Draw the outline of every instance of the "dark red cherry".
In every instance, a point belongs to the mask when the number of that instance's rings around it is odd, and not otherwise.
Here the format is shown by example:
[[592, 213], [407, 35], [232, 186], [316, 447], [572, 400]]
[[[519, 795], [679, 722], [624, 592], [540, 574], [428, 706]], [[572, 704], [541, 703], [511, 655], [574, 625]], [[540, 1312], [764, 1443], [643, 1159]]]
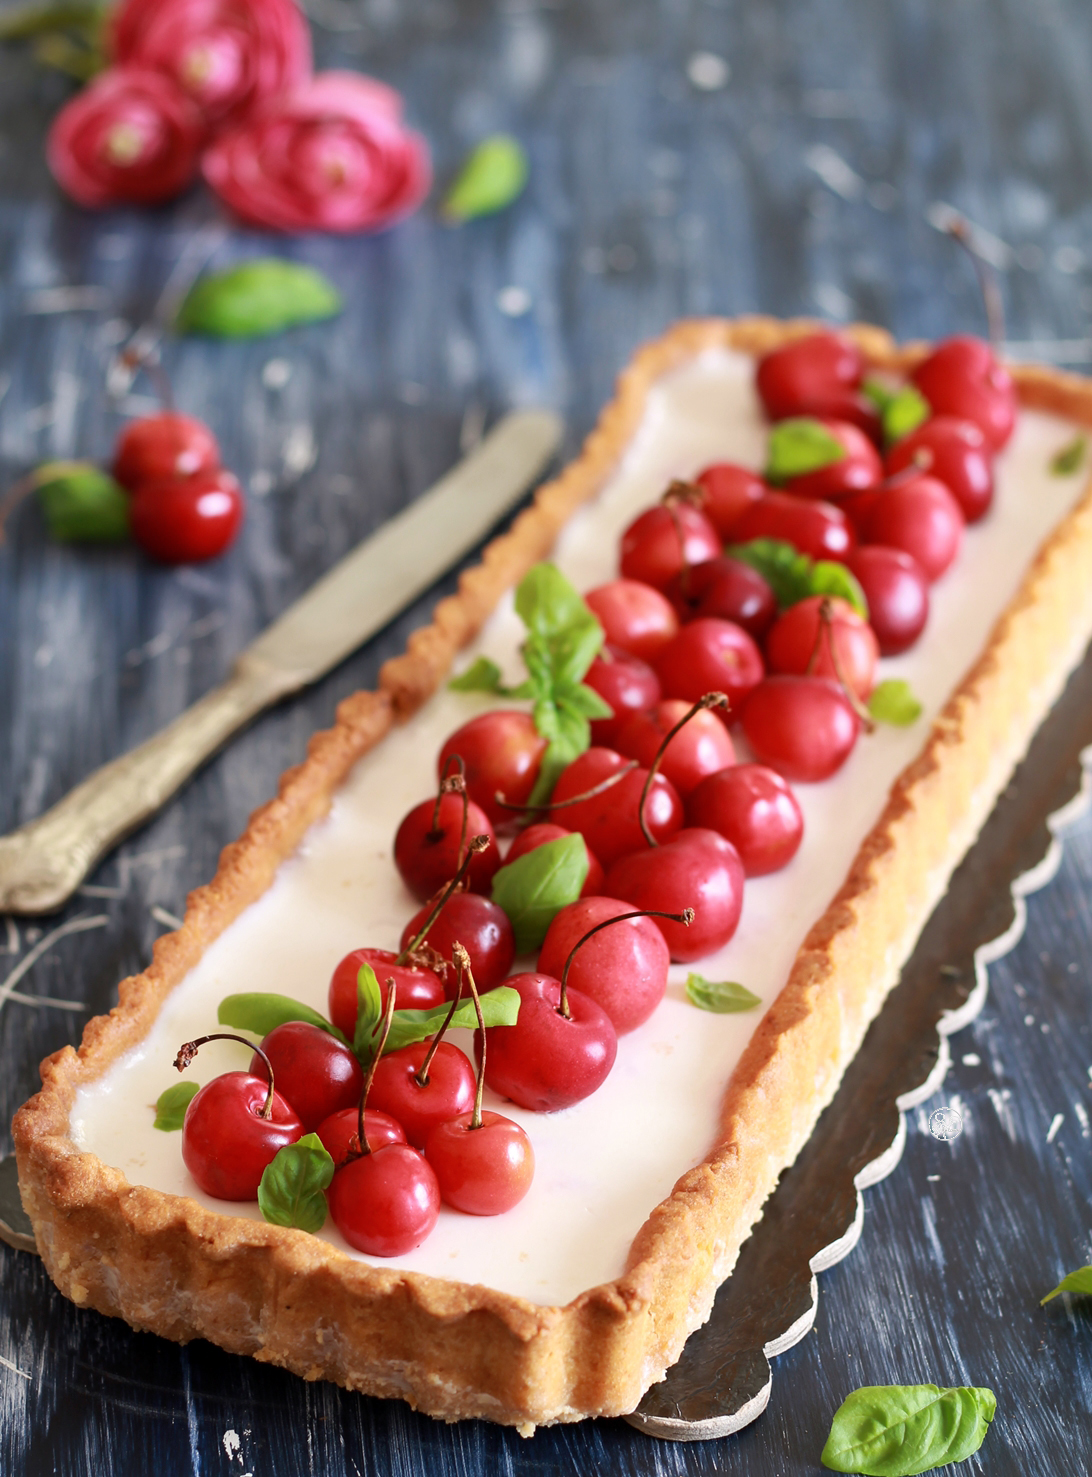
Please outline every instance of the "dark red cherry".
[[[306, 1132], [311, 1132], [326, 1118], [343, 1108], [349, 1108], [358, 1101], [363, 1085], [363, 1071], [352, 1051], [328, 1032], [306, 1022], [290, 1021], [276, 1027], [262, 1040], [262, 1050], [272, 1066], [278, 1094], [290, 1104]], [[250, 1065], [250, 1074], [268, 1084], [269, 1075], [261, 1056], [255, 1053]]]
[[815, 470], [793, 478], [786, 483], [786, 490], [794, 495], [837, 503], [843, 496], [876, 487], [884, 477], [883, 463], [873, 441], [854, 424], [824, 418], [820, 423], [828, 433], [843, 446], [845, 453], [843, 457]]
[[454, 793], [440, 795], [438, 807], [435, 797], [416, 805], [401, 821], [394, 840], [394, 861], [407, 887], [420, 902], [431, 897], [455, 875], [461, 860], [460, 843], [478, 834], [488, 835], [491, 845], [473, 855], [467, 874], [470, 890], [487, 894], [491, 891], [492, 878], [502, 863], [493, 828], [485, 812], [472, 799], [467, 803], [465, 821], [463, 796]]
[[[802, 675], [810, 671], [817, 675], [845, 681], [858, 697], [865, 699], [873, 688], [880, 646], [870, 626], [844, 598], [817, 596], [806, 597], [783, 611], [767, 635], [765, 650], [770, 671]], [[825, 604], [830, 614], [829, 627], [823, 630], [822, 611]]]
[[131, 532], [138, 545], [153, 558], [165, 563], [192, 563], [214, 558], [226, 550], [236, 537], [244, 521], [245, 505], [238, 479], [223, 468], [203, 471], [183, 480], [141, 482], [131, 498], [129, 512]]
[[[735, 763], [734, 747], [727, 727], [713, 711], [706, 709], [695, 713], [670, 742], [664, 752], [659, 769], [684, 799], [706, 776]], [[688, 714], [692, 704], [682, 699], [665, 699], [654, 708], [628, 718], [620, 727], [617, 739], [618, 752], [637, 761], [647, 769], [651, 767], [667, 734]]]
[[547, 742], [538, 732], [531, 715], [514, 709], [502, 709], [480, 714], [455, 731], [442, 746], [437, 763], [438, 778], [442, 779], [456, 755], [462, 757], [468, 794], [498, 829], [511, 828], [516, 822], [519, 812], [506, 808], [496, 798], [498, 792], [512, 806], [526, 805], [537, 780]]
[[961, 335], [945, 339], [913, 370], [911, 378], [936, 415], [952, 416], [974, 422], [982, 431], [990, 448], [996, 453], [1007, 443], [1015, 426], [1018, 404], [1015, 386], [1009, 371], [997, 361], [989, 344], [973, 336]]
[[722, 556], [684, 571], [672, 581], [665, 592], [684, 622], [705, 616], [732, 621], [760, 641], [777, 613], [777, 605], [772, 589], [757, 571], [743, 561], [727, 556]]
[[220, 467], [220, 451], [215, 438], [207, 426], [195, 418], [172, 411], [164, 411], [131, 421], [118, 436], [113, 470], [116, 481], [133, 493], [144, 483], [189, 478], [199, 473], [214, 472]]
[[762, 498], [769, 489], [758, 474], [751, 470], [731, 463], [715, 463], [704, 468], [693, 481], [705, 494], [701, 507], [723, 542], [733, 539], [735, 526], [747, 508]]
[[660, 682], [655, 672], [647, 663], [608, 644], [603, 647], [586, 674], [584, 682], [599, 694], [612, 709], [616, 716], [610, 719], [593, 720], [591, 724], [592, 744], [610, 748], [619, 722], [632, 713], [654, 705], [663, 696]]
[[825, 677], [779, 675], [768, 678], [749, 696], [742, 718], [743, 731], [758, 760], [774, 768], [790, 780], [801, 782], [822, 781], [837, 771], [848, 758], [858, 736], [860, 721], [841, 686]]
[[661, 503], [645, 511], [628, 527], [622, 537], [620, 566], [623, 577], [641, 581], [662, 591], [686, 564], [700, 564], [721, 554], [721, 541], [713, 525], [703, 512], [682, 500], [669, 507]]
[[[606, 869], [618, 857], [647, 844], [640, 826], [638, 808], [649, 771], [637, 766], [622, 775], [621, 779], [599, 793], [576, 800], [623, 770], [631, 763], [615, 751], [592, 746], [569, 765], [560, 776], [554, 791], [554, 802], [574, 800], [555, 812], [568, 828], [580, 832]], [[651, 783], [644, 807], [644, 820], [657, 841], [667, 839], [681, 827], [683, 812], [681, 799], [669, 780], [657, 774]]]
[[829, 503], [798, 497], [790, 493], [771, 492], [760, 502], [755, 504], [742, 518], [735, 531], [734, 542], [743, 543], [762, 537], [784, 540], [816, 560], [844, 560], [857, 543], [856, 533], [845, 512]]
[[[618, 1035], [626, 1034], [648, 1019], [665, 994], [670, 956], [665, 939], [652, 918], [629, 918], [594, 935], [574, 954], [566, 984], [596, 1002], [609, 1016]], [[538, 972], [559, 979], [574, 948], [595, 925], [631, 912], [633, 905], [615, 898], [590, 895], [560, 910], [549, 926], [538, 960]]]
[[655, 665], [666, 696], [696, 702], [706, 693], [716, 691], [727, 693], [731, 711], [737, 710], [751, 690], [762, 680], [764, 669], [761, 655], [752, 638], [735, 623], [710, 617], [702, 617], [686, 624], [675, 639], [660, 652]]
[[660, 591], [638, 580], [618, 579], [589, 591], [583, 598], [602, 626], [608, 643], [646, 661], [651, 661], [659, 650], [677, 633], [680, 624], [674, 608]]
[[388, 978], [395, 978], [396, 1007], [402, 1009], [431, 1009], [446, 999], [443, 982], [431, 969], [409, 964], [396, 965], [397, 955], [391, 951], [369, 948], [360, 948], [350, 952], [335, 967], [328, 990], [328, 1011], [330, 1020], [351, 1042], [354, 1036], [358, 1009], [358, 977], [361, 966], [367, 963], [375, 972], [385, 1007]]
[[678, 912], [691, 907], [695, 915], [690, 926], [660, 917], [652, 920], [662, 932], [674, 961], [691, 962], [721, 949], [735, 933], [742, 912], [745, 872], [735, 847], [720, 834], [707, 828], [684, 828], [666, 844], [626, 855], [609, 868], [605, 884], [609, 895], [629, 901], [638, 908]]
[[763, 356], [756, 367], [756, 386], [768, 415], [775, 420], [808, 413], [809, 407], [841, 392], [855, 390], [863, 378], [865, 363], [862, 353], [850, 340], [835, 332], [822, 331], [799, 338]]
[[896, 655], [912, 646], [926, 625], [929, 609], [928, 582], [922, 569], [910, 555], [901, 550], [876, 544], [861, 547], [848, 557], [847, 565], [859, 582], [867, 600], [870, 624], [878, 642], [881, 656]]
[[[358, 1137], [359, 1115], [357, 1106], [338, 1111], [321, 1122], [315, 1132], [333, 1159], [336, 1167], [340, 1167], [353, 1155], [360, 1152]], [[369, 1147], [373, 1151], [389, 1143], [406, 1143], [406, 1137], [401, 1125], [388, 1114], [368, 1108], [365, 1111], [365, 1131]]]
[[982, 430], [975, 423], [950, 416], [935, 416], [891, 446], [884, 461], [889, 474], [895, 474], [914, 464], [944, 484], [956, 499], [967, 523], [974, 523], [987, 512], [992, 502], [994, 488], [991, 454]]
[[282, 1147], [298, 1140], [304, 1132], [300, 1119], [278, 1092], [273, 1092], [270, 1118], [261, 1117], [269, 1093], [268, 1082], [242, 1071], [232, 1071], [216, 1077], [197, 1092], [186, 1111], [182, 1134], [182, 1157], [191, 1175], [205, 1193], [217, 1199], [236, 1201], [255, 1200], [263, 1172]]
[[524, 973], [510, 977], [505, 983], [519, 992], [521, 1004], [514, 1026], [493, 1026], [488, 1033], [485, 1082], [494, 1091], [531, 1111], [556, 1111], [573, 1105], [592, 1094], [608, 1076], [617, 1055], [617, 1032], [601, 1006], [578, 990], [567, 989], [569, 1019], [560, 1012], [561, 981], [541, 973]]
[[471, 1110], [475, 1100], [476, 1078], [470, 1061], [462, 1051], [447, 1041], [441, 1041], [433, 1053], [427, 1069], [427, 1082], [423, 1084], [417, 1079], [432, 1044], [430, 1040], [411, 1044], [382, 1056], [376, 1065], [368, 1100], [370, 1106], [391, 1116], [402, 1126], [408, 1141], [416, 1147], [423, 1148], [430, 1132], [436, 1124]]
[[[461, 942], [467, 951], [478, 987], [484, 991], [501, 983], [511, 966], [515, 950], [515, 942], [511, 923], [502, 909], [490, 899], [474, 893], [455, 893], [445, 904], [429, 931], [425, 941], [445, 959], [451, 959], [454, 942]], [[432, 904], [425, 904], [403, 929], [401, 944], [404, 949], [417, 936], [432, 911]], [[450, 998], [454, 991], [454, 981], [450, 970], [444, 984]]]
[[861, 525], [861, 537], [864, 544], [878, 544], [901, 549], [912, 556], [930, 581], [935, 581], [949, 568], [958, 555], [963, 535], [963, 519], [958, 505], [946, 487], [933, 477], [923, 475], [883, 488]]
[[367, 1255], [393, 1257], [415, 1249], [429, 1235], [438, 1218], [441, 1202], [439, 1186], [431, 1166], [418, 1151], [404, 1144], [392, 1143], [349, 1162], [336, 1171], [327, 1194], [330, 1214], [346, 1242]]
[[[505, 866], [550, 841], [561, 839], [575, 833], [560, 825], [548, 822], [543, 822], [531, 825], [517, 835], [505, 858]], [[588, 845], [586, 838], [582, 837], [589, 863], [587, 876], [582, 891], [582, 896], [601, 893], [604, 874], [603, 867]]]
[[689, 825], [709, 828], [718, 832], [734, 845], [748, 877], [764, 875], [780, 870], [792, 859], [801, 844], [804, 828], [802, 811], [787, 781], [773, 769], [761, 764], [750, 763], [736, 765], [706, 778], [687, 798], [687, 820]]

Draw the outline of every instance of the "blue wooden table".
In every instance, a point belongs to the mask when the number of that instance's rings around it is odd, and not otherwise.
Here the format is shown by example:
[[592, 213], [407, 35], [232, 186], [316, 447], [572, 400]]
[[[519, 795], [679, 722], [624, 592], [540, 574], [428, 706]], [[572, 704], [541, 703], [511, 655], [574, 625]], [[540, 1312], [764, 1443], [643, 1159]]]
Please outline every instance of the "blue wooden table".
[[[226, 674], [234, 653], [344, 552], [451, 464], [465, 435], [509, 405], [540, 402], [563, 411], [574, 450], [633, 348], [683, 314], [758, 311], [872, 319], [906, 338], [984, 326], [970, 267], [927, 220], [935, 202], [952, 202], [995, 238], [1012, 341], [1076, 366], [1092, 360], [1092, 14], [1081, 0], [659, 0], [313, 0], [318, 61], [369, 71], [402, 89], [444, 180], [477, 137], [504, 128], [525, 139], [533, 166], [527, 195], [505, 215], [451, 231], [428, 208], [384, 237], [281, 241], [233, 230], [214, 264], [272, 249], [322, 268], [344, 291], [347, 309], [335, 323], [248, 345], [172, 340], [164, 355], [180, 407], [209, 421], [249, 493], [248, 523], [236, 549], [211, 566], [154, 570], [131, 550], [76, 550], [49, 544], [35, 509], [22, 510], [0, 552], [0, 831], [33, 817], [91, 769], [154, 731]], [[100, 1474], [581, 1473], [812, 1473], [836, 1405], [857, 1384], [924, 1380], [992, 1385], [999, 1414], [982, 1453], [959, 1472], [1068, 1474], [1092, 1467], [1092, 1311], [1037, 1301], [1063, 1271], [1092, 1259], [1089, 953], [1092, 821], [1072, 828], [1059, 877], [1032, 902], [1025, 940], [991, 972], [991, 1000], [975, 1025], [953, 1040], [954, 1066], [940, 1095], [912, 1115], [903, 1165], [867, 1196], [864, 1238], [850, 1258], [822, 1278], [817, 1328], [776, 1364], [770, 1409], [741, 1435], [701, 1447], [658, 1444], [613, 1420], [539, 1432], [531, 1441], [480, 1423], [446, 1427], [393, 1405], [304, 1382], [199, 1343], [184, 1350], [64, 1302], [34, 1258], [0, 1247], [0, 1470], [9, 1477]], [[69, 86], [11, 49], [0, 56], [0, 490], [47, 457], [107, 457], [121, 420], [103, 380], [112, 346], [149, 313], [186, 244], [220, 217], [201, 190], [162, 210], [87, 215], [60, 200], [42, 165], [42, 135]], [[315, 688], [258, 721], [89, 879], [90, 885], [54, 920], [0, 920], [0, 985], [53, 926], [81, 916], [103, 922], [50, 947], [19, 985], [38, 1005], [8, 998], [0, 1007], [0, 1153], [10, 1151], [9, 1117], [37, 1084], [36, 1063], [114, 1001], [117, 980], [147, 963], [152, 943], [305, 744], [432, 608], [435, 592]], [[949, 1146], [924, 1131], [929, 1110], [957, 1104], [965, 1132]], [[122, 412], [148, 409], [141, 381]]]

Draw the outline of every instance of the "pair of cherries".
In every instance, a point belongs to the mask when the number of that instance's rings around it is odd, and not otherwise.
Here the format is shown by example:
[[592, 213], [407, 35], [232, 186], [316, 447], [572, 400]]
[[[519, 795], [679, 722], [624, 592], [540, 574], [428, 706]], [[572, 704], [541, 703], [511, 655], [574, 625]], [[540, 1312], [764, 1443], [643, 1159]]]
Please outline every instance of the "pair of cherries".
[[113, 470], [116, 481], [130, 493], [129, 520], [133, 539], [152, 557], [164, 563], [190, 563], [214, 558], [229, 547], [241, 528], [245, 510], [241, 486], [233, 474], [222, 467], [218, 444], [210, 429], [197, 419], [171, 410], [133, 420], [122, 430], [116, 445]]

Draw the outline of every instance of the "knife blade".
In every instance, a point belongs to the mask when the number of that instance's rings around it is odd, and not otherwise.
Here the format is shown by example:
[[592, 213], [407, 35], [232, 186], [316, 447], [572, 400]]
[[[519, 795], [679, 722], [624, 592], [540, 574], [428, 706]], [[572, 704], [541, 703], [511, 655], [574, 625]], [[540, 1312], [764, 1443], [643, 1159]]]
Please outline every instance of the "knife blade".
[[230, 677], [153, 737], [94, 772], [49, 811], [0, 840], [0, 912], [40, 914], [58, 909], [107, 850], [161, 807], [198, 766], [263, 708], [317, 680], [383, 627], [482, 540], [542, 472], [559, 445], [563, 423], [546, 410], [523, 410], [506, 415], [477, 447], [423, 495], [345, 557], [239, 655]]

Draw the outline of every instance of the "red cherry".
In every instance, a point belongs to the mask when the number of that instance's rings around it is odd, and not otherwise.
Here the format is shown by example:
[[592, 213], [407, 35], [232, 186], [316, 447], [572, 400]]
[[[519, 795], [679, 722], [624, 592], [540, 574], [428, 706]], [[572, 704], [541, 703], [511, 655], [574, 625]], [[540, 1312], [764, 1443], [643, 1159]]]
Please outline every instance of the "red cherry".
[[[574, 833], [562, 826], [547, 822], [533, 824], [520, 833], [512, 844], [505, 859], [505, 865], [517, 860], [547, 842], [560, 839]], [[601, 891], [604, 874], [603, 867], [588, 845], [587, 841], [582, 837], [589, 864], [587, 876], [580, 896], [595, 895]]]
[[799, 338], [763, 356], [756, 369], [756, 387], [770, 418], [776, 420], [807, 413], [807, 407], [830, 396], [857, 389], [865, 370], [864, 357], [855, 344], [837, 333], [822, 331]]
[[[637, 811], [649, 771], [638, 766], [625, 772], [622, 778], [597, 794], [565, 806], [557, 812], [571, 830], [579, 831], [607, 869], [618, 856], [646, 846]], [[625, 769], [629, 761], [615, 751], [592, 746], [564, 769], [554, 789], [553, 804], [583, 795]], [[657, 841], [667, 840], [682, 824], [683, 804], [673, 785], [658, 773], [652, 781], [644, 806], [644, 820]]]
[[741, 914], [745, 881], [743, 867], [735, 847], [720, 834], [707, 828], [685, 828], [664, 845], [633, 853], [617, 861], [608, 871], [605, 885], [612, 896], [627, 900], [636, 907], [676, 912], [691, 908], [695, 916], [689, 926], [667, 919], [653, 919], [667, 942], [672, 959], [683, 962], [699, 959], [722, 948], [734, 936]]
[[[630, 918], [594, 935], [576, 952], [570, 967], [566, 985], [594, 1001], [609, 1017], [618, 1035], [630, 1032], [650, 1016], [665, 994], [670, 956], [663, 934], [650, 918]], [[631, 912], [632, 904], [606, 896], [590, 896], [560, 909], [549, 926], [538, 960], [539, 973], [559, 980], [573, 949], [595, 925]]]
[[762, 498], [769, 489], [763, 481], [754, 471], [734, 464], [716, 463], [704, 468], [694, 480], [696, 486], [701, 487], [704, 497], [701, 507], [722, 540], [726, 541], [734, 536], [735, 525], [749, 507]]
[[350, 952], [336, 966], [330, 981], [328, 996], [328, 1014], [333, 1024], [351, 1041], [354, 1035], [358, 1010], [358, 977], [361, 966], [367, 963], [376, 974], [384, 1006], [386, 1002], [387, 978], [395, 979], [396, 1006], [402, 1009], [430, 1009], [444, 1002], [446, 998], [443, 982], [433, 970], [412, 964], [396, 964], [397, 955], [391, 951], [369, 948], [360, 948]]
[[884, 461], [889, 474], [895, 474], [912, 465], [916, 465], [945, 485], [958, 503], [966, 522], [973, 523], [985, 514], [992, 502], [994, 487], [990, 451], [982, 430], [971, 421], [948, 416], [935, 416], [891, 446]]
[[132, 421], [120, 434], [115, 449], [114, 476], [121, 485], [134, 493], [143, 483], [192, 477], [197, 474], [216, 471], [220, 466], [220, 451], [213, 433], [199, 420], [176, 412], [164, 411]]
[[388, 1114], [403, 1126], [407, 1140], [416, 1147], [423, 1148], [433, 1125], [471, 1110], [475, 1099], [476, 1076], [466, 1055], [448, 1041], [439, 1041], [427, 1067], [427, 1081], [417, 1080], [432, 1044], [429, 1040], [411, 1044], [383, 1056], [377, 1063], [369, 1094], [369, 1105]]
[[[817, 675], [845, 681], [860, 698], [866, 698], [872, 690], [879, 653], [879, 643], [870, 626], [845, 599], [817, 596], [806, 597], [784, 611], [771, 628], [766, 641], [766, 656], [771, 672], [802, 675], [810, 671]], [[822, 630], [822, 609], [825, 603], [830, 613], [828, 630]], [[836, 667], [831, 650], [833, 641], [838, 660]]]
[[298, 1116], [278, 1092], [273, 1091], [270, 1117], [261, 1116], [269, 1094], [268, 1082], [239, 1070], [220, 1075], [200, 1089], [187, 1108], [182, 1133], [182, 1157], [190, 1173], [203, 1191], [214, 1198], [235, 1201], [255, 1200], [262, 1174], [281, 1148], [298, 1140], [305, 1130]]
[[747, 877], [764, 875], [781, 869], [792, 859], [801, 844], [804, 827], [802, 811], [787, 781], [775, 771], [762, 764], [740, 764], [705, 778], [687, 799], [687, 824], [716, 830], [735, 846]]
[[[359, 1063], [348, 1047], [320, 1028], [304, 1022], [290, 1021], [273, 1028], [262, 1041], [262, 1051], [271, 1064], [280, 1095], [288, 1102], [307, 1132], [313, 1131], [320, 1122], [342, 1108], [349, 1108], [358, 1101], [363, 1084], [363, 1073]], [[269, 1075], [261, 1055], [255, 1053], [250, 1065], [251, 1075], [268, 1084]]]
[[847, 561], [847, 565], [859, 582], [867, 600], [870, 624], [877, 638], [881, 655], [896, 655], [913, 645], [926, 624], [929, 608], [928, 582], [921, 568], [911, 556], [903, 551], [877, 544], [857, 548]]
[[619, 579], [589, 591], [584, 597], [585, 602], [599, 620], [608, 643], [648, 662], [678, 632], [679, 622], [673, 607], [658, 589], [634, 579]]
[[560, 1012], [561, 981], [541, 973], [524, 973], [513, 976], [504, 983], [518, 991], [521, 1001], [516, 1024], [489, 1028], [485, 1078], [489, 1088], [532, 1111], [558, 1111], [586, 1098], [601, 1085], [613, 1066], [617, 1052], [617, 1034], [607, 1013], [593, 1000], [574, 989], [567, 989], [568, 1019]]
[[592, 744], [610, 748], [620, 720], [632, 713], [653, 705], [661, 699], [662, 691], [657, 673], [646, 663], [608, 644], [603, 647], [586, 674], [583, 681], [599, 694], [613, 710], [617, 717], [591, 721]]
[[835, 502], [847, 494], [863, 491], [878, 485], [884, 477], [883, 463], [875, 446], [866, 434], [850, 423], [823, 418], [820, 423], [845, 449], [845, 456], [820, 468], [793, 478], [786, 483], [787, 490], [793, 495]]
[[390, 1257], [401, 1255], [419, 1246], [435, 1226], [442, 1200], [435, 1174], [422, 1155], [408, 1145], [392, 1143], [351, 1161], [336, 1171], [327, 1194], [329, 1211], [342, 1235], [350, 1245], [368, 1255]]
[[682, 572], [672, 581], [665, 592], [684, 622], [705, 616], [733, 621], [757, 640], [761, 639], [776, 615], [777, 605], [772, 589], [758, 572], [742, 561], [728, 556], [722, 556]]
[[757, 503], [743, 516], [734, 533], [734, 542], [744, 543], [760, 537], [774, 538], [788, 542], [802, 552], [817, 560], [844, 560], [857, 543], [856, 533], [845, 512], [829, 503], [797, 497], [790, 493], [770, 492], [761, 502]]
[[[672, 784], [684, 799], [706, 775], [712, 774], [736, 762], [734, 748], [730, 734], [722, 721], [712, 711], [704, 710], [695, 714], [670, 742], [664, 752], [659, 770]], [[637, 761], [647, 769], [651, 767], [665, 738], [687, 713], [692, 704], [680, 699], [666, 699], [654, 708], [628, 718], [620, 727], [617, 740], [618, 752]]]
[[[352, 1156], [360, 1152], [358, 1136], [359, 1109], [355, 1106], [334, 1113], [320, 1123], [316, 1130], [317, 1135], [339, 1168]], [[365, 1132], [370, 1150], [374, 1151], [389, 1143], [406, 1143], [406, 1137], [401, 1125], [387, 1113], [365, 1108]]]
[[933, 582], [948, 569], [958, 555], [963, 536], [963, 521], [958, 504], [944, 485], [934, 478], [923, 475], [883, 489], [861, 523], [862, 542], [900, 548], [915, 559], [928, 579]]
[[[457, 892], [447, 900], [428, 932], [426, 942], [444, 958], [450, 959], [454, 942], [461, 942], [467, 950], [479, 988], [486, 991], [501, 983], [507, 974], [514, 958], [515, 944], [511, 923], [502, 909], [494, 902], [478, 894]], [[401, 944], [404, 949], [416, 938], [432, 911], [431, 905], [427, 904], [416, 913], [403, 930]], [[451, 985], [445, 980], [450, 999]]]
[[427, 1138], [426, 1155], [437, 1177], [443, 1200], [456, 1210], [475, 1215], [496, 1215], [508, 1211], [523, 1199], [530, 1187], [534, 1172], [534, 1155], [528, 1135], [512, 1120], [494, 1111], [483, 1110], [479, 1126], [473, 1126], [473, 1113], [467, 1113], [435, 1127]]
[[713, 525], [703, 512], [683, 501], [676, 501], [670, 508], [661, 503], [641, 514], [624, 532], [621, 544], [621, 574], [628, 579], [639, 580], [661, 591], [685, 565], [698, 564], [721, 554], [721, 542]]
[[1007, 369], [997, 361], [990, 346], [983, 340], [962, 334], [946, 339], [912, 372], [911, 378], [937, 416], [951, 416], [971, 421], [979, 426], [993, 452], [998, 451], [1008, 442], [1015, 425], [1018, 403], [1014, 382]]
[[464, 760], [467, 791], [471, 799], [497, 828], [511, 827], [516, 823], [517, 812], [502, 805], [495, 799], [499, 792], [512, 807], [526, 805], [537, 780], [547, 742], [538, 732], [530, 715], [521, 711], [501, 709], [480, 714], [455, 731], [444, 744], [438, 757], [437, 772], [441, 780], [456, 754]]
[[722, 691], [728, 695], [731, 710], [737, 710], [751, 690], [762, 680], [764, 669], [761, 655], [752, 638], [735, 623], [710, 617], [703, 617], [686, 624], [675, 639], [661, 651], [655, 665], [666, 696], [695, 702], [708, 691]]
[[221, 469], [200, 472], [187, 479], [144, 482], [136, 488], [130, 504], [130, 525], [133, 538], [147, 554], [165, 563], [186, 563], [203, 561], [218, 556], [230, 546], [242, 525], [245, 508], [243, 496], [238, 480], [228, 471]]
[[487, 835], [491, 845], [473, 856], [467, 875], [470, 890], [487, 894], [501, 860], [492, 826], [484, 811], [472, 801], [468, 801], [464, 812], [464, 798], [458, 793], [447, 793], [417, 805], [402, 819], [394, 840], [394, 861], [407, 887], [420, 902], [431, 897], [453, 877], [459, 866], [461, 842], [475, 835]]
[[824, 677], [781, 675], [767, 678], [749, 697], [742, 718], [743, 733], [759, 761], [778, 770], [789, 780], [814, 783], [827, 778], [843, 766], [856, 741], [861, 722], [840, 685]]

